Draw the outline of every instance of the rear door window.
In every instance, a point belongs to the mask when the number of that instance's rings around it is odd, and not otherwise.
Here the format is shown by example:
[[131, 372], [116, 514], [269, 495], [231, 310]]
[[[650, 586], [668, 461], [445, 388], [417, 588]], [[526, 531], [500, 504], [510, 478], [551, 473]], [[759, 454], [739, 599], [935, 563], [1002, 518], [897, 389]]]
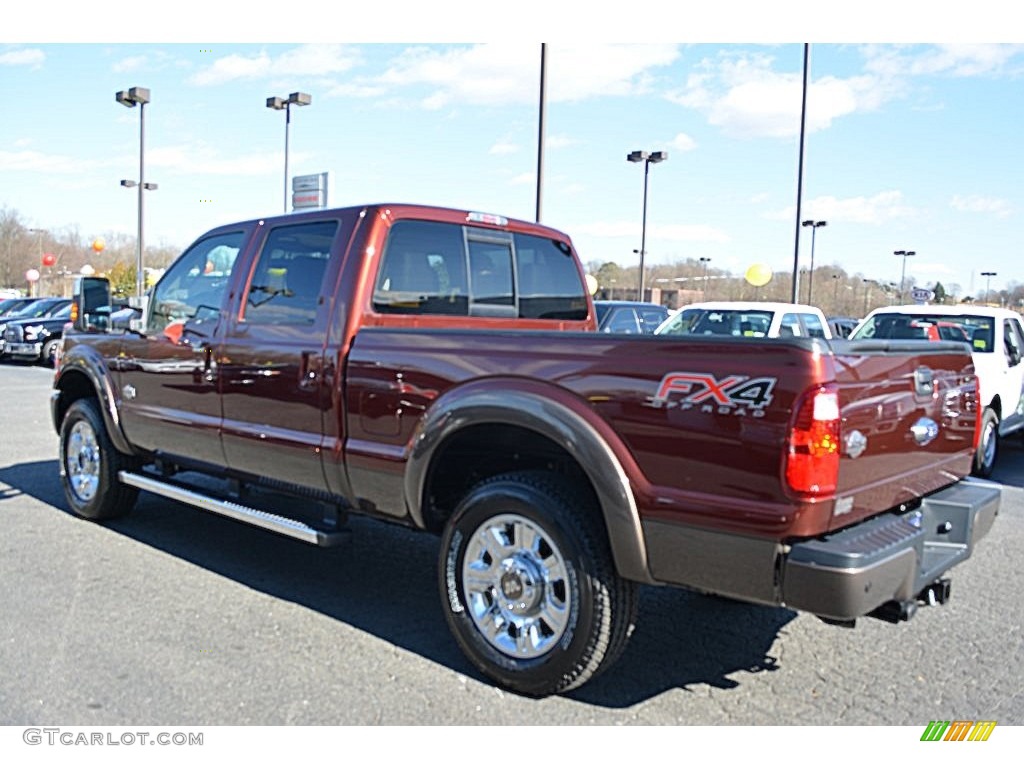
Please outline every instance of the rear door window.
[[785, 313], [781, 319], [779, 334], [780, 337], [798, 337], [803, 335], [800, 323], [799, 315], [795, 313]]
[[259, 325], [313, 325], [316, 319], [321, 288], [333, 240], [338, 228], [338, 221], [324, 221], [276, 227], [269, 232], [251, 281], [243, 311], [243, 318], [247, 323]]
[[825, 329], [818, 316], [812, 313], [803, 313], [801, 317], [808, 336], [816, 338], [826, 338]]

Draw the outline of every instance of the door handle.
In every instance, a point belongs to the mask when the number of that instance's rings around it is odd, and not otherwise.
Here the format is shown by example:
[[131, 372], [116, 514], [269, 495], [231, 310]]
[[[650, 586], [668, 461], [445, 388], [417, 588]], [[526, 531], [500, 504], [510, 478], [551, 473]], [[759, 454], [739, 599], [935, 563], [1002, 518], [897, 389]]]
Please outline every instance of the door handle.
[[305, 351], [301, 353], [301, 360], [298, 373], [298, 387], [305, 391], [316, 390], [319, 386], [319, 381], [322, 364], [321, 354], [318, 352]]
[[203, 380], [207, 383], [215, 383], [217, 376], [216, 368], [213, 359], [213, 351], [212, 346], [208, 343], [203, 343], [201, 348], [203, 353]]

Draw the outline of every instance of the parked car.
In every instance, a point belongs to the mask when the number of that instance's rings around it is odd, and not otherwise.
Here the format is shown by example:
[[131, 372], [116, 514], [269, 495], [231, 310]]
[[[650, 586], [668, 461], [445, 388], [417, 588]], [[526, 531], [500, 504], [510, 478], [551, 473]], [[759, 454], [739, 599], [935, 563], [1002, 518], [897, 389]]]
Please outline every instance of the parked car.
[[16, 297], [14, 298], [7, 298], [0, 301], [0, 318], [2, 318], [19, 311], [36, 300], [35, 298], [23, 297]]
[[662, 323], [656, 331], [657, 335], [707, 335], [758, 338], [808, 337], [831, 339], [832, 335], [825, 317], [819, 308], [807, 305], [772, 302], [717, 301], [696, 303], [686, 306]]
[[[15, 312], [0, 319], [0, 340], [4, 339], [4, 333], [9, 322], [16, 320], [32, 319], [49, 317], [54, 313], [71, 304], [71, 299], [55, 297], [36, 298]], [[3, 357], [3, 349], [0, 347], [0, 357]]]
[[667, 307], [647, 302], [601, 300], [594, 302], [599, 331], [607, 333], [653, 334], [660, 324], [668, 318], [670, 313]]
[[848, 317], [830, 317], [826, 319], [833, 338], [848, 338], [859, 322], [857, 319]]
[[69, 303], [49, 316], [23, 319], [9, 319], [2, 336], [3, 356], [53, 366], [58, 348], [61, 341], [65, 325], [69, 324], [71, 317], [71, 304]]
[[975, 368], [979, 381], [979, 413], [974, 474], [985, 478], [991, 474], [997, 458], [999, 440], [1013, 433], [1024, 433], [1024, 319], [1014, 310], [982, 306], [899, 305], [880, 308], [870, 313], [855, 330], [850, 339], [910, 339], [963, 341], [970, 345]]

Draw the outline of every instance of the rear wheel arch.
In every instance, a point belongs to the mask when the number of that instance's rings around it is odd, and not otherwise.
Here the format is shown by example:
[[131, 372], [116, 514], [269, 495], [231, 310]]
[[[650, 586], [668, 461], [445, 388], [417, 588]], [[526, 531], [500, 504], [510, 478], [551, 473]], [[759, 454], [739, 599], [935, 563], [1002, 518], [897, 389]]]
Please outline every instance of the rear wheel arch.
[[[439, 531], [462, 497], [481, 479], [506, 472], [557, 468], [572, 481], [580, 482], [592, 495], [608, 537], [616, 569], [624, 578], [645, 583], [656, 583], [648, 569], [646, 548], [634, 495], [622, 463], [594, 425], [577, 412], [538, 392], [502, 390], [499, 399], [491, 388], [461, 394], [457, 399], [436, 402], [420, 425], [406, 469], [405, 495], [411, 516], [418, 526]], [[479, 474], [467, 476], [465, 462], [456, 460], [470, 455], [481, 469]], [[450, 478], [456, 473], [445, 469], [455, 467], [463, 478], [453, 486]]]

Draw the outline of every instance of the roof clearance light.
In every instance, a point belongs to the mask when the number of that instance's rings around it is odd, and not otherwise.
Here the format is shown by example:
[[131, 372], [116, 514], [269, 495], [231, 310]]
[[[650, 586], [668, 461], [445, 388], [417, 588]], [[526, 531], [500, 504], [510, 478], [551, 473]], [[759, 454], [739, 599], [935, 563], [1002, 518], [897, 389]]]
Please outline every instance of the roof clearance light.
[[467, 222], [476, 223], [489, 224], [499, 226], [508, 226], [508, 219], [499, 215], [474, 212], [467, 213]]

